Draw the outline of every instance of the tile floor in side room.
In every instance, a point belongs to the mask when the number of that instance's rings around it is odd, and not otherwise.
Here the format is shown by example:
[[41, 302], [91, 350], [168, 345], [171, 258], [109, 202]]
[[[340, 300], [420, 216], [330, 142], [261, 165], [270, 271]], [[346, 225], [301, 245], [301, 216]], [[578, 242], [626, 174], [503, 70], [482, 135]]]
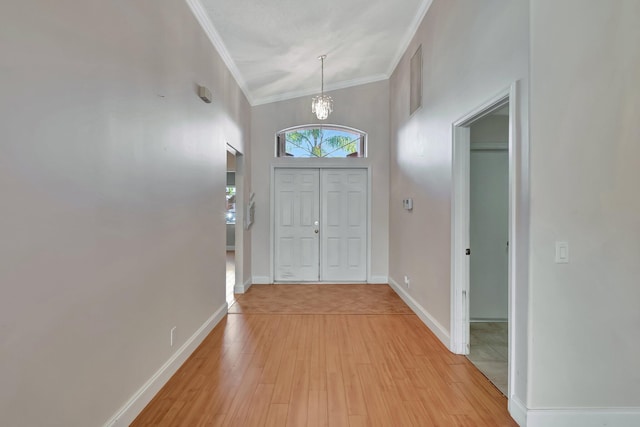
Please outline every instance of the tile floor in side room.
[[505, 396], [507, 395], [508, 371], [508, 322], [472, 322], [470, 325], [470, 352], [468, 358]]

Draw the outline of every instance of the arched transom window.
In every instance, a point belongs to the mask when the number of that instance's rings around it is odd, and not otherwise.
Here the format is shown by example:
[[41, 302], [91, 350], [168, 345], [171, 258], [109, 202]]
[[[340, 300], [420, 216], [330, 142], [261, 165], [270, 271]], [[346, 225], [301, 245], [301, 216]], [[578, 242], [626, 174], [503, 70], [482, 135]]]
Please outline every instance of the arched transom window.
[[366, 157], [366, 134], [356, 129], [335, 125], [308, 125], [283, 130], [277, 134], [276, 143], [276, 157], [317, 158], [333, 158]]

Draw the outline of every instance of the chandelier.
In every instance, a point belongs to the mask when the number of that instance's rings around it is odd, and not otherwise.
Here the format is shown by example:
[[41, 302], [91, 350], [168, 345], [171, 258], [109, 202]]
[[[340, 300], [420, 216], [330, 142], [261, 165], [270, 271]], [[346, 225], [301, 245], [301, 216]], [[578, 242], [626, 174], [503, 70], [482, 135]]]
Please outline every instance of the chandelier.
[[331, 97], [327, 95], [324, 95], [324, 60], [326, 57], [326, 55], [322, 55], [317, 58], [322, 62], [321, 68], [322, 72], [321, 76], [321, 95], [315, 96], [312, 100], [312, 111], [316, 116], [319, 120], [323, 120], [327, 119], [329, 115], [333, 110], [333, 101]]

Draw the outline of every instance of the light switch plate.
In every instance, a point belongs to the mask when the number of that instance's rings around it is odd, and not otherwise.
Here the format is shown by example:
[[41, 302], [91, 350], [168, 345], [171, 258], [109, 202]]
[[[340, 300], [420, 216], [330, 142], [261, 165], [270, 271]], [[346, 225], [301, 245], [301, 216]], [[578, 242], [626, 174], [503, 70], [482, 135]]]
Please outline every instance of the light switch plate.
[[569, 262], [569, 246], [568, 242], [564, 241], [557, 241], [555, 244], [555, 263], [564, 264]]

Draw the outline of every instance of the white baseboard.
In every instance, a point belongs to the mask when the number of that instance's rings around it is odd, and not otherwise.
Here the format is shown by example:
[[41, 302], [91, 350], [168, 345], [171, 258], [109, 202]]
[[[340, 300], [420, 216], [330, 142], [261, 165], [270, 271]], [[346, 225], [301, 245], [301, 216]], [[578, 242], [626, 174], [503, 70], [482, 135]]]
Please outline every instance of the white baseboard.
[[528, 409], [518, 398], [511, 398], [508, 402], [508, 409], [510, 414], [520, 427], [635, 427], [640, 426], [640, 408], [577, 408], [571, 409], [567, 408], [551, 409]]
[[227, 306], [226, 301], [167, 361], [116, 413], [110, 420], [105, 423], [104, 427], [112, 427], [129, 426], [132, 422], [175, 373], [178, 369], [195, 350], [204, 339], [223, 318], [227, 313]]
[[252, 286], [252, 282], [251, 279], [247, 279], [242, 285], [238, 285], [234, 286], [234, 293], [243, 294]]
[[510, 415], [516, 422], [520, 427], [527, 427], [527, 407], [518, 399], [513, 397], [508, 400], [508, 410]]
[[[367, 283], [374, 284], [388, 284], [388, 276], [371, 276], [370, 280], [367, 281]], [[273, 283], [268, 276], [253, 276], [252, 280], [252, 284], [271, 284]], [[330, 282], [316, 282], [319, 283], [337, 283], [335, 280]], [[350, 281], [344, 283], [354, 283], [356, 282]], [[286, 283], [285, 281], [281, 283]], [[297, 283], [299, 282], [294, 282]]]
[[267, 276], [253, 276], [252, 281], [253, 284], [270, 284], [272, 283], [269, 277]]
[[448, 349], [450, 345], [450, 336], [448, 331], [423, 307], [412, 297], [391, 277], [389, 277], [389, 284], [395, 291], [423, 322], [442, 342]]
[[635, 427], [640, 426], [640, 408], [605, 408], [601, 409], [593, 408], [578, 408], [574, 409], [557, 409], [539, 410], [535, 409], [527, 411], [526, 423], [526, 427], [572, 427], [576, 426], [583, 427]]

